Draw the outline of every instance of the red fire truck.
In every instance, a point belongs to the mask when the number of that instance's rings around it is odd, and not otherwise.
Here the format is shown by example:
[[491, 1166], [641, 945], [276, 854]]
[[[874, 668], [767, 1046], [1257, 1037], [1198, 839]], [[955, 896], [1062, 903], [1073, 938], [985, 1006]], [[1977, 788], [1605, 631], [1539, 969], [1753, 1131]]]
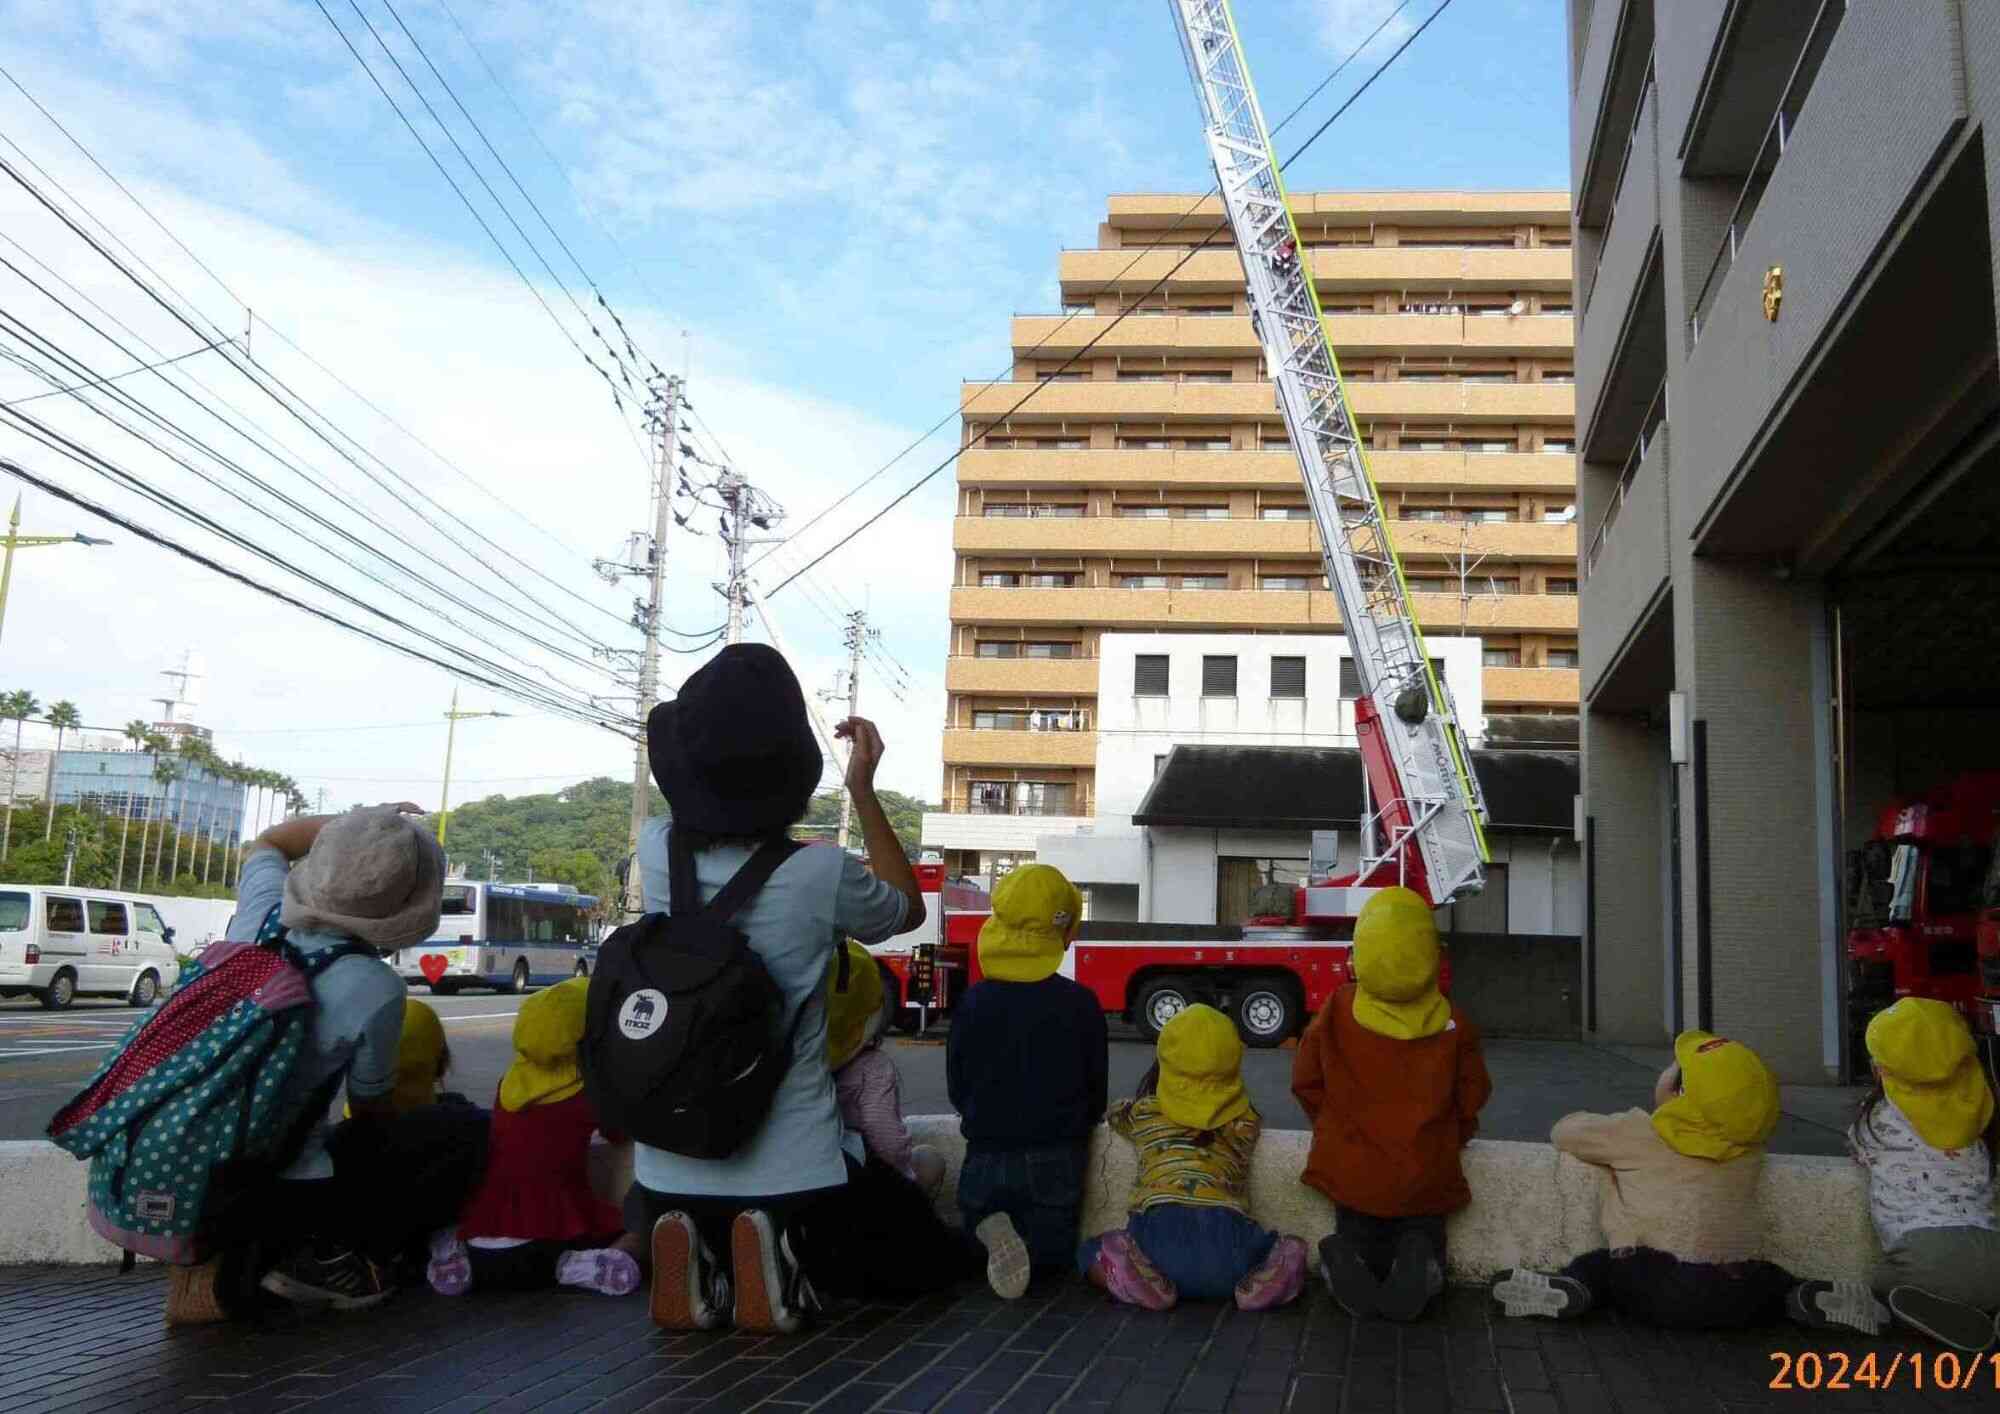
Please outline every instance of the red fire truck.
[[2000, 810], [2000, 771], [1963, 774], [1920, 797], [1893, 800], [1880, 810], [1874, 835], [1848, 860], [1850, 1054], [1866, 1065], [1861, 1037], [1871, 1016], [1901, 996], [1917, 996], [1947, 1001], [1962, 1009], [1976, 1028], [1993, 1034], [2000, 1014], [2000, 899], [1983, 910], [1984, 894], [2000, 893], [1994, 869], [1996, 810]]

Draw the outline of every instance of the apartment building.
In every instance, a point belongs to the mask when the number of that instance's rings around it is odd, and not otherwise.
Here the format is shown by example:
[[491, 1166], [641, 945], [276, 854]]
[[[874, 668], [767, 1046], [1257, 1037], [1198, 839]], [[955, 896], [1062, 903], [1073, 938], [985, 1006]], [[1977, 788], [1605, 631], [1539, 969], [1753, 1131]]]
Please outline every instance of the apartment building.
[[[1297, 467], [1248, 316], [1242, 275], [1219, 202], [1182, 195], [1112, 196], [1095, 248], [1060, 255], [1061, 311], [1014, 318], [1012, 381], [965, 384], [952, 594], [942, 812], [927, 823], [926, 842], [968, 873], [1032, 853], [1035, 835], [1079, 826], [1100, 812], [1096, 736], [1103, 635], [1114, 633], [1339, 633]], [[1293, 199], [1303, 242], [1426, 632], [1478, 639], [1486, 714], [1574, 714], [1578, 700], [1571, 219], [1566, 192], [1299, 193]]]
[[[1866, 861], [1856, 855], [1882, 805], [2000, 761], [2000, 343], [1996, 343], [1994, 182], [1984, 120], [2000, 114], [2000, 6], [1956, 0], [1568, 0], [1577, 269], [1584, 788], [1591, 890], [1586, 936], [1586, 1027], [1610, 1039], [1656, 1041], [1686, 1025], [1717, 1029], [1754, 1044], [1787, 1080], [1839, 1076], [1854, 1057], [1864, 969], [1849, 968], [1843, 942]], [[1932, 970], [1973, 970], [1969, 942], [1934, 946]]]

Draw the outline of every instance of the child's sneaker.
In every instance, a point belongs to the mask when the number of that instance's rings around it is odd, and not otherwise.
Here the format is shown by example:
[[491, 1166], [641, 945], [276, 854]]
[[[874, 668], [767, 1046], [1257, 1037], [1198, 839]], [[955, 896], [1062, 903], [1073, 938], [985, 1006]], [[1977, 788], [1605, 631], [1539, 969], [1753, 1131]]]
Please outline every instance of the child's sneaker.
[[1006, 1212], [996, 1212], [981, 1221], [975, 1228], [975, 1236], [988, 1253], [987, 1274], [989, 1285], [996, 1295], [1009, 1300], [1018, 1299], [1026, 1292], [1031, 1273], [1031, 1258], [1026, 1246]]
[[1527, 1268], [1515, 1268], [1504, 1272], [1492, 1282], [1489, 1294], [1509, 1318], [1541, 1317], [1555, 1319], [1573, 1319], [1592, 1309], [1593, 1300], [1589, 1289], [1581, 1282], [1562, 1274], [1547, 1274]]
[[1976, 1308], [1938, 1296], [1913, 1286], [1896, 1286], [1888, 1293], [1887, 1304], [1894, 1316], [1904, 1324], [1955, 1350], [1971, 1353], [1984, 1352], [1993, 1343], [2000, 1318], [1990, 1322], [1985, 1314]]
[[426, 1275], [427, 1282], [434, 1291], [443, 1296], [459, 1296], [470, 1290], [472, 1275], [468, 1249], [454, 1228], [444, 1228], [434, 1234], [430, 1244]]
[[1386, 1319], [1399, 1322], [1413, 1321], [1422, 1315], [1431, 1298], [1442, 1290], [1442, 1273], [1431, 1240], [1419, 1231], [1407, 1230], [1400, 1237], [1389, 1276], [1381, 1285], [1377, 1301], [1379, 1313]]
[[559, 1257], [556, 1266], [557, 1285], [591, 1290], [608, 1296], [625, 1296], [636, 1290], [642, 1277], [639, 1265], [631, 1255], [615, 1247], [565, 1252]]
[[1177, 1303], [1178, 1294], [1172, 1282], [1165, 1277], [1123, 1229], [1103, 1234], [1094, 1266], [1101, 1286], [1117, 1301], [1157, 1312], [1170, 1309]]
[[1787, 1313], [1797, 1324], [1822, 1329], [1850, 1329], [1874, 1336], [1892, 1319], [1890, 1310], [1880, 1303], [1866, 1284], [1852, 1281], [1815, 1281], [1800, 1282], [1787, 1296]]
[[379, 1266], [359, 1253], [329, 1246], [302, 1248], [263, 1275], [261, 1288], [295, 1305], [330, 1307], [336, 1310], [362, 1310], [379, 1304], [394, 1294]]
[[820, 1302], [791, 1252], [788, 1236], [780, 1238], [767, 1213], [753, 1208], [738, 1214], [732, 1227], [732, 1261], [734, 1276], [734, 1325], [738, 1330], [756, 1333], [793, 1333], [800, 1329]]
[[1237, 1308], [1246, 1312], [1264, 1311], [1285, 1305], [1297, 1298], [1303, 1288], [1307, 1264], [1305, 1242], [1295, 1236], [1281, 1236], [1264, 1262], [1244, 1277], [1235, 1287], [1234, 1298]]
[[729, 1277], [719, 1269], [688, 1215], [675, 1211], [657, 1219], [652, 1234], [652, 1277], [650, 1311], [654, 1323], [668, 1330], [710, 1330], [720, 1325], [729, 1311]]
[[1379, 1313], [1380, 1285], [1359, 1254], [1336, 1233], [1322, 1239], [1318, 1248], [1323, 1279], [1337, 1304], [1357, 1322], [1371, 1319]]

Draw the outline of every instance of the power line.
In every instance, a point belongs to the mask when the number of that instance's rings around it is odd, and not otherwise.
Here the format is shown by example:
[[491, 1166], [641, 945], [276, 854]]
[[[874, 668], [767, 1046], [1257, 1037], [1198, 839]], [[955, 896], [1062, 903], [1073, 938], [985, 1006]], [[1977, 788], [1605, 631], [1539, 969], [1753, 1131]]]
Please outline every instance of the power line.
[[[793, 546], [815, 525], [865, 487], [884, 474], [917, 447], [928, 440], [949, 423], [961, 415], [960, 409], [953, 408], [900, 449], [888, 460], [823, 508], [809, 517], [795, 529], [787, 543]], [[1350, 65], [1388, 26], [1409, 4], [1411, 0], [1401, 0], [1357, 46], [1352, 50], [1302, 99], [1271, 129], [1272, 137], [1280, 132]], [[1138, 248], [1132, 258], [1107, 283], [1115, 288], [1143, 260], [1161, 247], [1167, 239], [1198, 211], [1202, 203], [1218, 193], [1220, 187], [1211, 184], [1207, 191], [1148, 243]], [[1057, 324], [1023, 356], [1030, 359], [1036, 356], [1075, 319], [1083, 316], [1076, 312], [1065, 312]], [[1369, 84], [1365, 83], [1333, 116], [1338, 117]], [[780, 553], [780, 549], [774, 548], [756, 561], [753, 568]], [[988, 381], [1001, 382], [1005, 374], [1011, 372], [1015, 360], [1011, 360], [1008, 368], [1000, 371], [1002, 376]], [[1393, 53], [1383, 67], [1396, 58]]]
[[[1101, 330], [1052, 372], [1044, 375], [999, 417], [986, 419], [987, 424], [1006, 422], [1041, 390], [1091, 350], [1192, 259], [1213, 244], [1228, 227], [1224, 224], [1189, 250]], [[769, 598], [838, 551], [954, 463], [969, 449], [961, 445], [881, 508], [764, 595]], [[1452, 0], [1444, 0], [1369, 76], [1299, 148], [1279, 166], [1281, 171], [1302, 155], [1339, 117], [1345, 113], [1449, 6]]]
[[210, 341], [199, 348], [151, 363], [143, 364], [121, 373], [107, 375], [88, 383], [62, 387], [0, 403], [0, 407], [15, 407], [43, 399], [103, 386], [143, 372], [149, 372], [193, 358], [213, 350], [216, 342]]

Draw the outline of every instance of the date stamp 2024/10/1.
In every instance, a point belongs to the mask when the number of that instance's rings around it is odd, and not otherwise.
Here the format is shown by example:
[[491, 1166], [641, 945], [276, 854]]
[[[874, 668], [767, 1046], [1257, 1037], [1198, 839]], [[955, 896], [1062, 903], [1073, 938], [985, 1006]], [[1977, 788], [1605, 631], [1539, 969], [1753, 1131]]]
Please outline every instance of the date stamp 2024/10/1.
[[1768, 1356], [1777, 1368], [1768, 1385], [1772, 1390], [1801, 1391], [1884, 1390], [1902, 1382], [1910, 1387], [1952, 1391], [1991, 1390], [2000, 1394], [2000, 1354], [1986, 1352], [1964, 1355], [1951, 1351], [1902, 1351], [1890, 1353], [1869, 1352], [1857, 1358], [1841, 1351], [1821, 1352], [1808, 1350], [1799, 1352], [1774, 1351]]

